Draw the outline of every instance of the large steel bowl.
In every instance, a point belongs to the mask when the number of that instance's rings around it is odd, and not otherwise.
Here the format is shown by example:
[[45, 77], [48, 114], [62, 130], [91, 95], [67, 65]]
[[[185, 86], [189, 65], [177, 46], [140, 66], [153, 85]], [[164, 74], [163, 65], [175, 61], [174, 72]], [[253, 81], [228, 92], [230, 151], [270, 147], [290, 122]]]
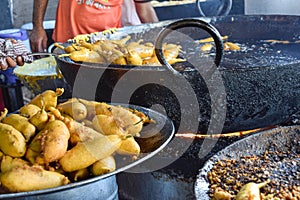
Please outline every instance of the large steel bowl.
[[44, 56], [44, 54], [39, 55], [37, 52], [34, 57], [33, 55], [34, 61], [31, 63], [26, 63], [22, 66], [18, 66], [14, 69], [14, 73], [22, 83], [26, 87], [35, 95], [37, 95], [47, 90], [54, 90], [57, 88], [64, 88], [65, 92], [64, 96], [68, 95], [70, 89], [59, 69], [58, 69], [56, 61], [54, 57], [50, 55]]
[[[63, 186], [47, 189], [15, 193], [8, 193], [0, 188], [0, 199], [32, 200], [44, 199], [55, 200], [66, 200], [73, 199], [80, 200], [85, 199], [85, 200], [108, 199], [106, 200], [118, 199], [118, 187], [115, 175], [124, 171], [129, 171], [139, 173], [141, 173], [145, 170], [150, 170], [152, 165], [160, 158], [158, 153], [170, 142], [174, 135], [175, 130], [172, 121], [167, 116], [150, 109], [138, 106], [123, 104], [114, 104], [137, 110], [144, 113], [156, 122], [145, 125], [140, 133], [140, 137], [136, 138], [136, 140], [141, 148], [141, 152], [135, 160], [126, 158], [123, 156], [117, 156], [115, 157], [117, 168], [115, 171], [99, 176], [76, 182], [71, 183]], [[159, 162], [155, 167], [159, 167]]]

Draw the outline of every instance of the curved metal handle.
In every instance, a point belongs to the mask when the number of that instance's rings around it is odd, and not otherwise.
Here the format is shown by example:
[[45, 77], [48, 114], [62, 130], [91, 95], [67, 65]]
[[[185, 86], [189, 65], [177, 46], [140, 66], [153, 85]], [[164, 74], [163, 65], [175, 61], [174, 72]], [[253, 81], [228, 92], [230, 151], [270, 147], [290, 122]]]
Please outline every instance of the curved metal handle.
[[155, 42], [155, 52], [158, 59], [162, 65], [167, 67], [167, 69], [171, 71], [174, 75], [180, 73], [174, 69], [168, 62], [165, 58], [163, 53], [162, 44], [164, 38], [170, 33], [175, 30], [182, 28], [191, 27], [195, 27], [200, 28], [206, 31], [210, 34], [214, 41], [216, 48], [215, 65], [218, 67], [222, 59], [223, 55], [223, 42], [220, 34], [216, 28], [210, 24], [202, 20], [198, 19], [183, 19], [174, 22], [168, 25], [163, 29], [160, 32]]
[[48, 53], [53, 53], [53, 50], [56, 48], [55, 43], [51, 43], [53, 44], [50, 44], [47, 50]]
[[[216, 11], [217, 11], [216, 13], [212, 13], [206, 14], [204, 13], [202, 8], [201, 5], [202, 4], [203, 6], [203, 4], [202, 0], [196, 0], [196, 6], [200, 14], [200, 16], [206, 17], [209, 16], [226, 16], [230, 13], [232, 6], [232, 0], [220, 0], [221, 2], [220, 7], [219, 5]], [[206, 3], [208, 2], [203, 2]], [[210, 5], [209, 7], [211, 7]]]

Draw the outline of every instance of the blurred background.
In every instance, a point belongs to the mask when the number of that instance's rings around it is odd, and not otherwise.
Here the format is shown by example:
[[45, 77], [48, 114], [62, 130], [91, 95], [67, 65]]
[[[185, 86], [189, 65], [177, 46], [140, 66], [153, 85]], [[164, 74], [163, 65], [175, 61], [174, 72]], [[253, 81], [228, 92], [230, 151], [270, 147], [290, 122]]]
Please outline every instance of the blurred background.
[[[0, 29], [5, 29], [14, 27], [15, 28], [20, 28], [23, 24], [30, 23], [32, 18], [32, 14], [33, 0], [2, 0], [0, 3], [0, 7], [2, 15], [0, 17], [1, 22]], [[201, 16], [197, 11], [194, 1], [188, 0], [190, 1], [181, 1], [187, 3], [176, 6], [174, 4], [167, 7], [165, 3], [157, 4], [157, 1], [153, 3], [157, 12], [158, 16], [161, 20], [175, 18]], [[45, 20], [55, 20], [55, 15], [56, 7], [58, 0], [52, 0], [48, 2], [47, 12], [46, 10]], [[232, 0], [232, 8], [230, 14], [244, 14], [244, 0]], [[205, 1], [201, 0], [204, 2], [217, 2], [220, 0], [209, 0]], [[162, 0], [158, 2], [163, 2]]]

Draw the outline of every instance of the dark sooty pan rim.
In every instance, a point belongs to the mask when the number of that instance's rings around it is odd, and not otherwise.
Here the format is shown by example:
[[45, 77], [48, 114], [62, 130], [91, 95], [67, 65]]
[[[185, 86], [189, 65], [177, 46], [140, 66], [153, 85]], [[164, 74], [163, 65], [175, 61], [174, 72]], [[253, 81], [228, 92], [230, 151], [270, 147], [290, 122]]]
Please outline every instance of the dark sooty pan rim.
[[[197, 199], [202, 200], [211, 200], [208, 194], [209, 190], [209, 183], [207, 179], [207, 173], [212, 170], [214, 163], [219, 160], [230, 159], [238, 159], [244, 156], [248, 156], [263, 155], [265, 151], [269, 149], [271, 145], [276, 144], [277, 146], [275, 150], [282, 151], [288, 151], [286, 150], [296, 147], [291, 145], [293, 139], [293, 141], [297, 140], [299, 145], [300, 139], [300, 126], [289, 126], [285, 127], [279, 127], [265, 131], [259, 132], [253, 135], [247, 137], [236, 142], [232, 144], [220, 151], [215, 155], [206, 161], [205, 165], [201, 168], [197, 177], [194, 190]], [[274, 146], [271, 147], [274, 148]]]

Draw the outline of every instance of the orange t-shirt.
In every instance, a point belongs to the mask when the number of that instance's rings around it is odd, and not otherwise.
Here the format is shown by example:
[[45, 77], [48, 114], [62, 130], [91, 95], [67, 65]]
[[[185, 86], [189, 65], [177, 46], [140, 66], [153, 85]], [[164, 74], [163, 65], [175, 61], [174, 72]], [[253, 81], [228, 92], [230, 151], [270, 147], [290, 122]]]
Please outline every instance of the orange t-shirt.
[[121, 23], [122, 7], [123, 0], [59, 0], [56, 16], [56, 22], [52, 37], [55, 42], [65, 42], [69, 39], [71, 39], [80, 34], [87, 34], [102, 31], [111, 28], [117, 28], [121, 27]]

